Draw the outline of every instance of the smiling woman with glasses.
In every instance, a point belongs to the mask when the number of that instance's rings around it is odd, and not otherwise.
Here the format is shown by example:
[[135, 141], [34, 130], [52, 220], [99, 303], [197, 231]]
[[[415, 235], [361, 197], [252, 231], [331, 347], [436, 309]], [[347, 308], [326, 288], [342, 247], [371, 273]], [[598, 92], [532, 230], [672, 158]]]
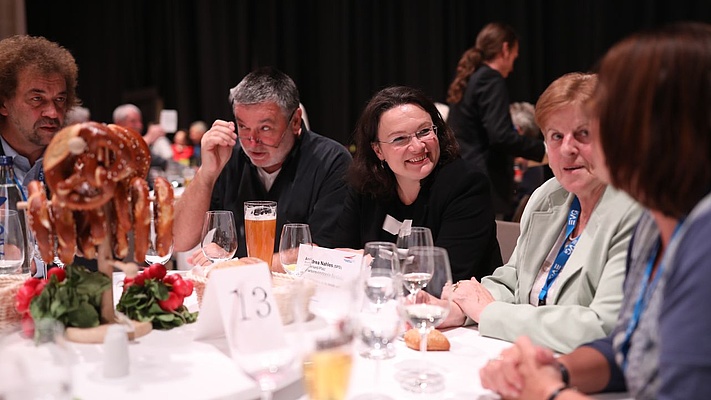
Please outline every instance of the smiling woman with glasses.
[[[485, 276], [502, 263], [496, 236], [494, 216], [489, 196], [489, 187], [485, 176], [469, 167], [460, 157], [456, 139], [430, 99], [420, 90], [404, 87], [391, 87], [379, 91], [368, 103], [357, 124], [354, 137], [357, 148], [349, 174], [350, 191], [339, 219], [337, 229], [330, 237], [329, 246], [336, 247], [362, 248], [368, 241], [386, 241], [395, 242], [400, 228], [406, 220], [414, 226], [424, 226], [431, 229], [435, 245], [446, 248], [449, 253], [453, 278], [459, 280]], [[436, 295], [442, 288], [428, 288]]]

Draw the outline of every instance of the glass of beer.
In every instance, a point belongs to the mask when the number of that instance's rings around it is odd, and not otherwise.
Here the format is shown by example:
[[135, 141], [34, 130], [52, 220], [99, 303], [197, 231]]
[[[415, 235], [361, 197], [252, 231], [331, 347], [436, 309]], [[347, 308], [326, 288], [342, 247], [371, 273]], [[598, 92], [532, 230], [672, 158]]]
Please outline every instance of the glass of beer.
[[271, 268], [276, 232], [276, 217], [277, 203], [272, 201], [248, 201], [244, 203], [245, 229], [246, 249], [249, 257], [256, 257], [266, 262]]

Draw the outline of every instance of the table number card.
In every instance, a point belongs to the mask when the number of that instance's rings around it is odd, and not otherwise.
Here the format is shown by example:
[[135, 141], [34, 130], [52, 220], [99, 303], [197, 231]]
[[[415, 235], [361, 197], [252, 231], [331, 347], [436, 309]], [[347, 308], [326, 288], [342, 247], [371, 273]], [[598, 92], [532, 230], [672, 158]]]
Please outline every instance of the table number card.
[[249, 348], [259, 352], [275, 348], [283, 347], [285, 338], [275, 298], [272, 293], [271, 276], [266, 262], [249, 265], [212, 271], [206, 289], [196, 327], [195, 340], [226, 337], [232, 357], [236, 357], [239, 349]]

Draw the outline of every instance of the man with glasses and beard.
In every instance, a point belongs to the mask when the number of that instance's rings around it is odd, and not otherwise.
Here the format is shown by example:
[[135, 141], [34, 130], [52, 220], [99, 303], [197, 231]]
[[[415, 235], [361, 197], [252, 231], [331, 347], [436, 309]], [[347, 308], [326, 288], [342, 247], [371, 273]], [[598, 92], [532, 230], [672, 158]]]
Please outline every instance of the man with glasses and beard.
[[309, 223], [314, 242], [319, 243], [335, 222], [342, 208], [346, 193], [345, 173], [352, 160], [345, 147], [335, 141], [307, 130], [302, 124], [298, 89], [290, 77], [272, 67], [264, 67], [250, 73], [229, 93], [236, 122], [216, 120], [201, 140], [202, 163], [193, 180], [176, 204], [174, 228], [176, 251], [186, 251], [199, 243], [205, 212], [209, 210], [229, 210], [233, 212], [238, 233], [237, 257], [246, 256], [243, 205], [245, 201], [266, 200], [278, 202], [275, 253], [278, 249], [278, 237], [284, 223]]

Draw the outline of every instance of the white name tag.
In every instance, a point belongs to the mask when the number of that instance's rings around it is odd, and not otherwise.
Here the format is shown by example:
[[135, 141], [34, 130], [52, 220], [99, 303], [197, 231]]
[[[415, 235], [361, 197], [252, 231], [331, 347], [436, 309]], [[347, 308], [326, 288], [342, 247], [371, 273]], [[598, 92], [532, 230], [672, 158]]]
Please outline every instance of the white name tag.
[[[313, 281], [317, 284], [335, 287], [340, 287], [345, 282], [350, 282], [356, 279], [360, 275], [362, 254], [352, 252], [315, 246], [311, 252], [311, 260], [309, 268], [304, 272], [303, 276]], [[301, 260], [302, 257], [306, 257], [309, 252], [300, 252], [298, 265], [307, 260]]]
[[281, 348], [286, 344], [281, 319], [275, 299], [272, 293], [271, 276], [266, 262], [238, 267], [212, 271], [206, 287], [202, 304], [196, 325], [195, 340], [205, 340], [226, 337], [231, 355], [234, 359], [241, 349], [249, 348], [255, 351], [264, 351]]

